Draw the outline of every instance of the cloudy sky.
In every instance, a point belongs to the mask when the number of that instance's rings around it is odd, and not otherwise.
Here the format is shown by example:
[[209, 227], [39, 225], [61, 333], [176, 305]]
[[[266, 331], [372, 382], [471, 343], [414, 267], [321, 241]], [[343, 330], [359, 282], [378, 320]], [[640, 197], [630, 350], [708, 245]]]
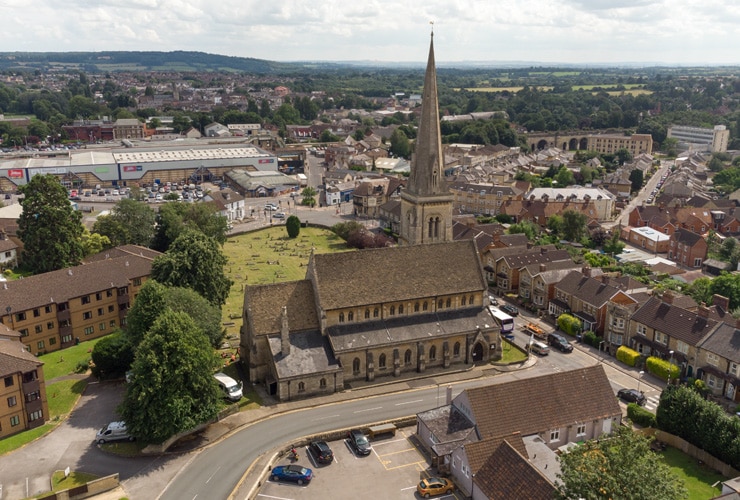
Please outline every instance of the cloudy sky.
[[340, 61], [425, 62], [431, 20], [435, 21], [435, 52], [438, 63], [465, 61], [516, 61], [581, 64], [590, 63], [650, 63], [680, 65], [740, 63], [740, 0], [273, 0], [0, 0], [2, 23], [0, 31], [0, 51], [189, 50], [278, 61]]

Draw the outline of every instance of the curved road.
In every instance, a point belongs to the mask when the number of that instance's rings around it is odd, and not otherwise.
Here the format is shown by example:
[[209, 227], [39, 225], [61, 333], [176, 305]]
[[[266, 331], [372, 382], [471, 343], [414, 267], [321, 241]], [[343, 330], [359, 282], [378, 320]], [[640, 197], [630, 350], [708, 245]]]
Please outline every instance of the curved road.
[[[309, 408], [277, 415], [249, 426], [216, 444], [196, 454], [168, 485], [159, 498], [165, 500], [207, 498], [228, 498], [238, 484], [246, 469], [262, 455], [304, 436], [350, 427], [367, 425], [372, 422], [413, 415], [445, 403], [446, 386], [451, 385], [453, 397], [467, 388], [540, 375], [592, 365], [597, 362], [593, 357], [575, 349], [571, 355], [556, 353], [544, 358], [539, 358], [535, 366], [527, 370], [497, 374], [493, 377], [484, 377], [439, 387], [433, 379], [425, 380], [426, 387], [388, 394]], [[616, 388], [634, 387], [634, 377], [604, 364], [608, 376]]]

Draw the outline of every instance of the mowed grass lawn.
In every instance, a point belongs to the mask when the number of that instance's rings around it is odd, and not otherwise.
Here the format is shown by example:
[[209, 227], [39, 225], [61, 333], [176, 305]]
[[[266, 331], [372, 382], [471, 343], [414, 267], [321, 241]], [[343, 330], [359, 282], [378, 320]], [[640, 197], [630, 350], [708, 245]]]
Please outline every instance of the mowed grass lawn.
[[281, 225], [231, 237], [224, 244], [223, 251], [228, 260], [225, 271], [227, 275], [233, 282], [227, 301], [222, 310], [223, 321], [227, 328], [227, 338], [237, 336], [242, 323], [242, 312], [245, 285], [265, 284], [305, 279], [306, 269], [312, 249], [316, 253], [329, 253], [349, 251], [344, 241], [329, 230], [317, 228], [302, 227], [297, 238], [288, 238], [285, 226]]
[[[717, 497], [721, 492], [721, 486], [717, 483], [727, 479], [719, 473], [703, 464], [699, 464], [697, 460], [675, 448], [668, 447], [661, 454], [665, 462], [673, 472], [677, 476], [684, 480], [688, 493], [688, 500], [706, 500]], [[715, 487], [711, 486], [716, 483], [719, 485]]]

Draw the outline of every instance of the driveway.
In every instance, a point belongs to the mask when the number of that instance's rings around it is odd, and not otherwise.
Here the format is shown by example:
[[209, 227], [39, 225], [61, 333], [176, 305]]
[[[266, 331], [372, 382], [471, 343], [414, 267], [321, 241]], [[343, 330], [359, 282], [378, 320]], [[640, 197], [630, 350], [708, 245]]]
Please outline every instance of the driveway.
[[[129, 479], [134, 481], [132, 489], [141, 489], [142, 496], [131, 496], [135, 498], [147, 497], [144, 487], [136, 484], [135, 477], [146, 476], [152, 491], [161, 491], [174, 471], [161, 478], [164, 464], [183, 457], [167, 457], [123, 458], [103, 452], [94, 442], [96, 432], [107, 423], [118, 419], [115, 409], [124, 397], [124, 383], [99, 383], [92, 378], [71, 415], [53, 431], [20, 449], [0, 457], [0, 499], [20, 499], [50, 490], [50, 480], [53, 472], [68, 467], [72, 470], [85, 472], [102, 476], [118, 472], [125, 487]], [[54, 397], [53, 393], [48, 393], [49, 398]]]

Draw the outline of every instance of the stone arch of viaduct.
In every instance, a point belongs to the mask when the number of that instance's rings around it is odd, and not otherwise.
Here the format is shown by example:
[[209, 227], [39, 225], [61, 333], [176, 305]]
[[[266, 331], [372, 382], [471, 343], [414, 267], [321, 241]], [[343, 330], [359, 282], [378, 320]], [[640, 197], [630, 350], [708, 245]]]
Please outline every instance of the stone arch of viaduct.
[[527, 141], [531, 151], [536, 151], [554, 147], [565, 151], [576, 150], [586, 150], [588, 142], [588, 134], [528, 134]]

